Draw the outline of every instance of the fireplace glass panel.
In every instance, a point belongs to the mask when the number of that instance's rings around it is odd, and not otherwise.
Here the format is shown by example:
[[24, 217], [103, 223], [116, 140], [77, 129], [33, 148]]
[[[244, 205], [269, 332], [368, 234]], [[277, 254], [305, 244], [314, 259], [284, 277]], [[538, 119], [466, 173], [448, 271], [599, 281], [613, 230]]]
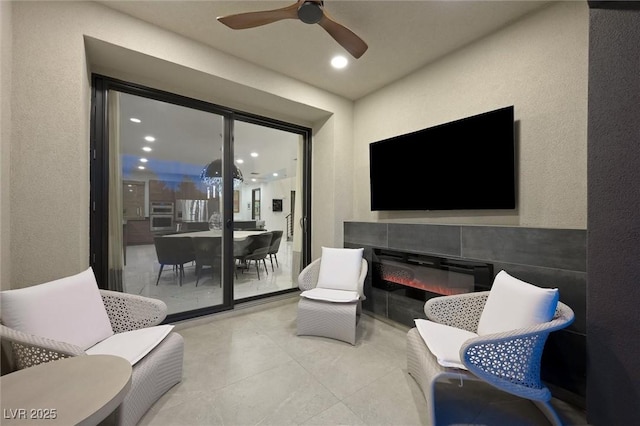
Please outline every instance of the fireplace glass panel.
[[407, 297], [420, 300], [426, 300], [432, 297], [467, 293], [477, 291], [490, 290], [493, 274], [493, 268], [490, 264], [457, 259], [453, 259], [385, 250], [374, 250], [373, 269], [373, 287], [387, 291], [402, 293]]

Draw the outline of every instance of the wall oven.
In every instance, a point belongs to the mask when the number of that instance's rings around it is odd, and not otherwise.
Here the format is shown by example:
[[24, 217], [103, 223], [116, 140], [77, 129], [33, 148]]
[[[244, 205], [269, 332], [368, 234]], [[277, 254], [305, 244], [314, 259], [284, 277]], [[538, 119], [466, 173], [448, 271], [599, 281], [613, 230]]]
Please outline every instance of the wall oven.
[[150, 231], [154, 232], [163, 231], [171, 231], [175, 230], [174, 215], [174, 202], [150, 202]]

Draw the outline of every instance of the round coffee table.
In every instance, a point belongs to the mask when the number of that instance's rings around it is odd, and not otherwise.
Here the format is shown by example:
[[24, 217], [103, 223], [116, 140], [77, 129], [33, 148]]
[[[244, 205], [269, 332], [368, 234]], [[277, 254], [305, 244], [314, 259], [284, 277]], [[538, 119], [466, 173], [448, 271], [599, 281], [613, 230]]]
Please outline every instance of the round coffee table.
[[120, 404], [130, 388], [132, 367], [126, 359], [110, 355], [88, 355], [68, 358], [31, 367], [0, 377], [0, 389], [2, 397], [0, 403], [2, 410], [0, 421], [3, 425], [27, 425], [31, 424], [48, 425], [96, 425], [114, 411]]

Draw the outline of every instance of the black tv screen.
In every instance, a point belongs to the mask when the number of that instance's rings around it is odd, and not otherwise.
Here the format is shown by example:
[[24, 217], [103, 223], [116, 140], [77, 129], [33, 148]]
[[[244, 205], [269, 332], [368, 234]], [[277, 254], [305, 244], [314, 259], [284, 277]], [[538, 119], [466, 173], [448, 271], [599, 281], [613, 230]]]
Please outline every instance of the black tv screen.
[[370, 144], [370, 187], [372, 211], [417, 210], [515, 209], [515, 166], [514, 107], [510, 106], [376, 142]]

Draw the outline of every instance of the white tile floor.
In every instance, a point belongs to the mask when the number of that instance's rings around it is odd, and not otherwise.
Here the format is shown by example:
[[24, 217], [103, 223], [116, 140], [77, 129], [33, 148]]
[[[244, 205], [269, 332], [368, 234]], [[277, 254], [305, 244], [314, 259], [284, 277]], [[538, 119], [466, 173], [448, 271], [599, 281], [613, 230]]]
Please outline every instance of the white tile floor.
[[[420, 425], [427, 423], [424, 397], [414, 380], [407, 374], [405, 347], [406, 327], [386, 323], [364, 314], [358, 326], [358, 338], [356, 346], [319, 337], [297, 337], [295, 330], [297, 296], [281, 300], [178, 324], [176, 329], [185, 339], [184, 379], [160, 399], [141, 420], [141, 425]], [[439, 383], [436, 394], [438, 425], [547, 425], [546, 419], [530, 402], [498, 391], [480, 383], [466, 382], [462, 388], [456, 383]], [[559, 401], [553, 401], [565, 423], [571, 425], [586, 425], [584, 413]]]
[[[124, 270], [125, 293], [137, 294], [162, 300], [167, 304], [169, 314], [222, 304], [223, 293], [220, 287], [220, 271], [215, 269], [213, 277], [210, 269], [204, 269], [197, 287], [195, 285], [196, 279], [194, 263], [185, 264], [185, 275], [182, 286], [179, 286], [178, 277], [172, 270], [171, 266], [165, 266], [157, 286], [156, 282], [160, 265], [157, 259], [154, 245], [127, 246], [127, 263]], [[235, 300], [292, 288], [297, 286], [292, 279], [292, 243], [282, 240], [277, 256], [278, 266], [274, 263], [274, 270], [272, 271], [270, 262], [267, 258], [267, 275], [261, 266], [259, 279], [254, 265], [248, 270], [238, 273], [234, 283], [234, 296]]]

